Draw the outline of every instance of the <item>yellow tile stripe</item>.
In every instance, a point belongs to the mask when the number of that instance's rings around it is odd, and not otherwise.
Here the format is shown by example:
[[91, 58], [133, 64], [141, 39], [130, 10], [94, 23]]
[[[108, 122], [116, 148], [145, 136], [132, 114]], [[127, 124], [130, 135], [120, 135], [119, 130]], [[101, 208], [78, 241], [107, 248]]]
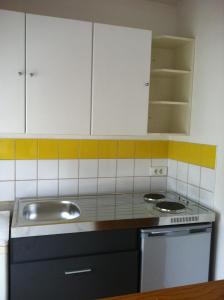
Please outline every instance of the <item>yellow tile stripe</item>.
[[10, 139], [1, 139], [0, 142], [0, 159], [2, 160], [15, 159], [15, 141]]
[[193, 164], [209, 168], [214, 169], [216, 164], [216, 146], [214, 145], [199, 144], [183, 142], [169, 141], [169, 147], [168, 158]]
[[99, 158], [103, 159], [120, 158], [169, 158], [211, 168], [215, 168], [216, 154], [216, 146], [212, 145], [197, 144], [184, 142], [168, 141], [162, 141], [152, 140], [148, 141], [138, 140], [68, 140], [46, 139], [0, 139], [0, 160], [13, 159], [74, 159], [78, 158], [83, 159]]

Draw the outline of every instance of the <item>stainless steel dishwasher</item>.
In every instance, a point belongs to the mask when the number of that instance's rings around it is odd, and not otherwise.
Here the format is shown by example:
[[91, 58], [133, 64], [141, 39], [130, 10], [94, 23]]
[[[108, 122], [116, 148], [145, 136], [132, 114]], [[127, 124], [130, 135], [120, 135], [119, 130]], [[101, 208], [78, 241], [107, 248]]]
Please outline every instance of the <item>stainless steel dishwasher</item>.
[[142, 292], [147, 291], [190, 284], [204, 282], [208, 281], [209, 273], [210, 255], [211, 235], [212, 229], [211, 224], [206, 224], [204, 225], [180, 226], [152, 229], [147, 229], [141, 230], [141, 284], [140, 288]]

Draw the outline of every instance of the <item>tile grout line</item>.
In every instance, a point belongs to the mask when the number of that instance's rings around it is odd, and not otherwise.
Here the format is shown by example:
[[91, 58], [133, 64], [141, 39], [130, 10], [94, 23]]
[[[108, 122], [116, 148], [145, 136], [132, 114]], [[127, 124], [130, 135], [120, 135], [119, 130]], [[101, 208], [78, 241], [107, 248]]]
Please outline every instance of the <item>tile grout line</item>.
[[134, 194], [135, 190], [135, 175], [136, 161], [135, 156], [134, 154], [133, 165], [133, 191], [132, 191]]
[[200, 167], [200, 171], [199, 180], [199, 203], [201, 203], [201, 185], [202, 171], [202, 167]]
[[15, 152], [14, 159], [14, 202], [16, 199], [16, 140], [14, 143], [14, 154]]
[[150, 180], [149, 189], [150, 193], [152, 189], [152, 182], [150, 174], [150, 169], [152, 166], [152, 159], [150, 159], [149, 164], [149, 174]]
[[59, 198], [59, 191], [60, 193], [59, 188], [59, 156], [58, 154], [57, 165], [57, 174], [58, 178], [57, 179], [58, 183], [57, 184], [58, 187], [57, 190], [58, 188], [57, 195]]
[[189, 165], [191, 164], [187, 163], [187, 181], [186, 182], [187, 186], [186, 197], [188, 197], [189, 189]]
[[39, 143], [37, 140], [37, 186], [36, 195], [38, 199], [39, 196]]
[[115, 193], [117, 193], [117, 183], [118, 175], [117, 177], [118, 167], [118, 160], [116, 157], [115, 168]]
[[79, 193], [80, 187], [79, 189], [80, 179], [80, 160], [81, 146], [81, 142], [79, 142], [78, 147], [78, 152], [77, 159], [78, 167], [77, 165], [78, 169], [77, 172], [78, 170], [78, 180], [77, 185], [78, 183], [77, 190], [77, 195], [79, 198]]
[[96, 194], [98, 195], [99, 188], [98, 184], [99, 186], [99, 159], [97, 159], [97, 183], [96, 181], [97, 187]]

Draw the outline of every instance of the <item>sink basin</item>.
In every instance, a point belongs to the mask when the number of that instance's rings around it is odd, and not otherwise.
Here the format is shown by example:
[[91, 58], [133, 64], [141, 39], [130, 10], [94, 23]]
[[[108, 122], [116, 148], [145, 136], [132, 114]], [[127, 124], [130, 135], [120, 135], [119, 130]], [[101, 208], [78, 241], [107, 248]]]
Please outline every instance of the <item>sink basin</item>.
[[22, 213], [24, 218], [29, 221], [37, 221], [41, 222], [48, 221], [46, 222], [55, 221], [72, 220], [78, 218], [80, 215], [80, 210], [77, 205], [69, 201], [54, 201], [48, 200], [50, 201], [35, 202], [26, 204], [23, 208], [23, 212]]

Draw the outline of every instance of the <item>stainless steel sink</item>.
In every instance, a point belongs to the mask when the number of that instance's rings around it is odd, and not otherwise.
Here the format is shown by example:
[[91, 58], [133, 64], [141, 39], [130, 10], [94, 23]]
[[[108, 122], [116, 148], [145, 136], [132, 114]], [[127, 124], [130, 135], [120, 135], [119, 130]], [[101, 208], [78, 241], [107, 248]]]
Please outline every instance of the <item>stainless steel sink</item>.
[[28, 221], [45, 222], [59, 221], [68, 220], [72, 220], [78, 218], [80, 215], [80, 210], [77, 205], [69, 201], [62, 201], [64, 200], [56, 201], [49, 200], [47, 201], [42, 201], [38, 202], [28, 203], [23, 207], [22, 214], [24, 218]]

